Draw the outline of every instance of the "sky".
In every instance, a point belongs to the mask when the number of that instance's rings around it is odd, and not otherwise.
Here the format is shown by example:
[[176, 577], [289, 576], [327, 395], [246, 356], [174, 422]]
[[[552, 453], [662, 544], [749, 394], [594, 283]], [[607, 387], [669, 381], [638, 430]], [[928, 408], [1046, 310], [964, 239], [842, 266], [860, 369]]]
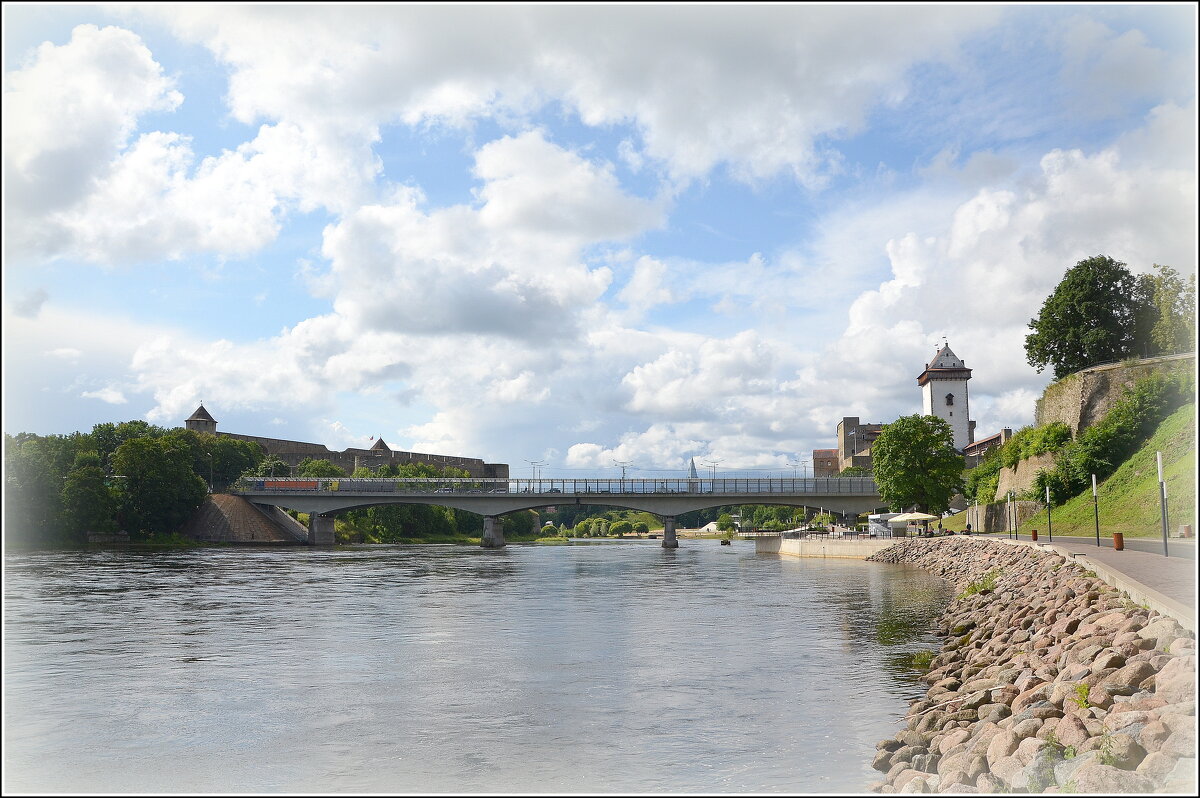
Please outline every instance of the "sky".
[[202, 401], [224, 431], [322, 443], [337, 451], [383, 438], [392, 448], [510, 463], [512, 476], [585, 475], [684, 475], [690, 461], [719, 472], [793, 473], [815, 448], [833, 447], [842, 416], [880, 424], [922, 410], [918, 376], [944, 340], [973, 372], [969, 400], [978, 438], [1033, 423], [1034, 403], [1052, 377], [1025, 362], [1027, 326], [1068, 268], [1087, 256], [1110, 255], [1140, 275], [1163, 263], [1187, 275], [1197, 269], [1196, 9], [1194, 5], [448, 5], [3, 4], [3, 431], [59, 435], [133, 418], [178, 427]]

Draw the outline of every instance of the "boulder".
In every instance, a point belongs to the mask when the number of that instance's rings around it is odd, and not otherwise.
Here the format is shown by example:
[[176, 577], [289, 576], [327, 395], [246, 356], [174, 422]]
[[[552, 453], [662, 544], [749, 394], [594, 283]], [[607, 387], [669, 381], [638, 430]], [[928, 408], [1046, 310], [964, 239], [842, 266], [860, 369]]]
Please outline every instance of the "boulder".
[[1196, 656], [1173, 657], [1156, 676], [1155, 683], [1155, 696], [1169, 703], [1176, 703], [1195, 699], [1197, 687], [1196, 682]]
[[967, 729], [956, 729], [944, 735], [938, 743], [936, 749], [941, 755], [946, 756], [949, 751], [960, 744], [965, 742], [971, 739], [971, 732]]
[[1130, 734], [1118, 733], [1110, 736], [1108, 740], [1107, 751], [1102, 743], [1101, 750], [1102, 757], [1106, 754], [1112, 765], [1122, 770], [1135, 770], [1145, 757], [1147, 752]]
[[1094, 793], [1104, 795], [1116, 793], [1150, 793], [1155, 785], [1146, 777], [1131, 771], [1122, 770], [1093, 760], [1085, 763], [1074, 770], [1071, 779], [1078, 793]]
[[1174, 730], [1160, 746], [1160, 752], [1180, 757], [1195, 758], [1197, 750], [1196, 732], [1194, 728]]
[[1021, 739], [1010, 730], [1005, 730], [995, 735], [988, 746], [986, 754], [986, 758], [989, 765], [989, 769], [994, 771], [994, 763], [1009, 756], [1016, 751]]
[[1028, 765], [1042, 750], [1051, 746], [1046, 740], [1033, 737], [1029, 737], [1021, 741], [1013, 755], [1024, 766]]
[[1025, 765], [1015, 756], [1006, 756], [990, 764], [990, 773], [1010, 789], [1004, 791], [1011, 791], [1017, 789], [1024, 789], [1027, 785], [1027, 778], [1024, 771]]
[[1137, 773], [1146, 777], [1156, 784], [1161, 784], [1169, 777], [1179, 760], [1175, 757], [1157, 752], [1152, 752], [1145, 757], [1136, 769]]

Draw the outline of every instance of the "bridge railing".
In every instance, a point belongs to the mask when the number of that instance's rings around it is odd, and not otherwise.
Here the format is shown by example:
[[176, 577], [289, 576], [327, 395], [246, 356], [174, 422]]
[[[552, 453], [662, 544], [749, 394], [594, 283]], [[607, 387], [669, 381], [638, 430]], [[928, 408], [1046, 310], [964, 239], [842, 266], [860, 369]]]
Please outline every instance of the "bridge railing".
[[318, 492], [425, 495], [434, 494], [554, 494], [595, 495], [600, 498], [607, 494], [699, 494], [740, 495], [751, 494], [878, 495], [874, 479], [862, 477], [830, 478], [751, 478], [583, 479], [518, 479], [433, 478], [425, 479], [382, 478], [279, 478], [243, 478], [233, 489], [239, 493]]

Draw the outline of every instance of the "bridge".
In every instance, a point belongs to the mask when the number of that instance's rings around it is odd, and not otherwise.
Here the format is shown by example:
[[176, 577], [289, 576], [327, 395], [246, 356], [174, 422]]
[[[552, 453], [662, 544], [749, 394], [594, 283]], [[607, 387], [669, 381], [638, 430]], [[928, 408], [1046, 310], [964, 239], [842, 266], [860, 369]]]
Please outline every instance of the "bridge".
[[649, 512], [661, 517], [664, 523], [663, 548], [677, 548], [675, 517], [681, 513], [718, 506], [756, 504], [819, 507], [844, 513], [860, 513], [882, 505], [874, 479], [863, 477], [838, 478], [793, 478], [539, 479], [485, 479], [463, 478], [403, 479], [372, 478], [244, 478], [231, 490], [252, 502], [310, 514], [309, 543], [317, 546], [334, 544], [334, 513], [375, 505], [396, 504], [440, 505], [484, 515], [483, 548], [494, 548], [506, 545], [498, 517], [516, 511], [571, 504], [606, 505]]

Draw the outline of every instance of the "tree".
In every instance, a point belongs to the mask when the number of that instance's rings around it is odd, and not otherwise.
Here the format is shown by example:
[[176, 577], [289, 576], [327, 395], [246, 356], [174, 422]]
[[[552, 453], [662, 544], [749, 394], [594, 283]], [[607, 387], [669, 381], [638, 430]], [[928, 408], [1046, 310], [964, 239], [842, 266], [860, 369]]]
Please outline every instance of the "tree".
[[632, 534], [633, 530], [633, 524], [626, 520], [622, 520], [613, 523], [609, 529], [609, 534], [619, 536], [627, 534]]
[[306, 478], [338, 478], [347, 476], [345, 471], [327, 459], [314, 459], [306, 457], [297, 464], [297, 475]]
[[724, 513], [717, 520], [717, 527], [718, 531], [727, 532], [732, 531], [736, 529], [736, 525], [730, 514]]
[[100, 465], [99, 455], [95, 452], [82, 452], [76, 458], [75, 466], [65, 479], [62, 494], [63, 513], [66, 530], [80, 540], [88, 531], [109, 532], [115, 529], [115, 503], [108, 487], [106, 475]]
[[117, 486], [119, 513], [123, 528], [135, 533], [148, 534], [175, 532], [204, 500], [207, 493], [207, 483], [191, 469], [191, 453], [179, 438], [164, 436], [159, 438], [144, 437], [127, 440], [112, 455], [112, 466], [115, 476], [121, 477]]
[[835, 475], [837, 477], [870, 477], [872, 474], [871, 469], [861, 466], [850, 466]]
[[1196, 307], [1196, 277], [1194, 273], [1185, 281], [1172, 267], [1155, 264], [1156, 274], [1140, 275], [1137, 279], [1137, 292], [1139, 304], [1138, 344], [1144, 354], [1172, 353], [1193, 350], [1196, 331], [1195, 321]]
[[962, 490], [963, 459], [954, 450], [952, 429], [945, 419], [917, 414], [900, 418], [884, 426], [872, 448], [874, 478], [881, 496], [894, 511], [914, 505], [924, 512], [939, 513], [948, 508], [951, 497]]
[[1038, 316], [1029, 322], [1032, 332], [1024, 338], [1028, 363], [1041, 372], [1048, 364], [1054, 367], [1055, 378], [1059, 378], [1097, 363], [1120, 360], [1136, 352], [1138, 320], [1144, 316], [1144, 299], [1139, 299], [1136, 280], [1123, 263], [1101, 254], [1079, 262], [1066, 273], [1052, 294], [1044, 302]]
[[[290, 475], [290, 467], [282, 459], [275, 455], [267, 455], [253, 468], [248, 470], [244, 475], [250, 477], [267, 478], [286, 477]], [[355, 476], [374, 476], [367, 469], [365, 474], [360, 474], [356, 472]]]

